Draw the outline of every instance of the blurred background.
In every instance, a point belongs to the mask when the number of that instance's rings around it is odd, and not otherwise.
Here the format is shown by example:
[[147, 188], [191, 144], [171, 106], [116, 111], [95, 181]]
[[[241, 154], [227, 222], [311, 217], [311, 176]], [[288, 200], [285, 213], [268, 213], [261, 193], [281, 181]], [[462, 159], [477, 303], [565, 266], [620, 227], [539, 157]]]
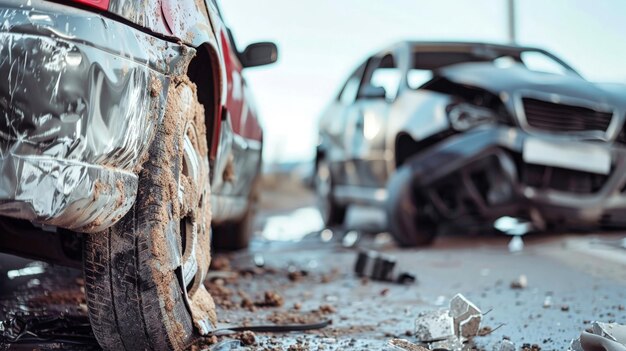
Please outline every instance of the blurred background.
[[264, 159], [267, 171], [312, 161], [317, 141], [317, 121], [321, 112], [354, 68], [370, 54], [400, 40], [470, 40], [504, 43], [510, 42], [509, 5], [513, 3], [513, 24], [516, 42], [522, 45], [536, 46], [546, 49], [563, 59], [590, 81], [626, 83], [626, 46], [622, 44], [626, 35], [626, 22], [622, 19], [626, 11], [626, 1], [620, 0], [516, 0], [474, 0], [470, 1], [448, 0], [433, 1], [423, 0], [344, 0], [340, 1], [326, 0], [230, 0], [220, 2], [225, 18], [233, 31], [239, 50], [253, 42], [267, 40], [276, 42], [279, 47], [279, 63], [270, 66], [246, 70], [245, 75], [255, 97], [265, 133]]

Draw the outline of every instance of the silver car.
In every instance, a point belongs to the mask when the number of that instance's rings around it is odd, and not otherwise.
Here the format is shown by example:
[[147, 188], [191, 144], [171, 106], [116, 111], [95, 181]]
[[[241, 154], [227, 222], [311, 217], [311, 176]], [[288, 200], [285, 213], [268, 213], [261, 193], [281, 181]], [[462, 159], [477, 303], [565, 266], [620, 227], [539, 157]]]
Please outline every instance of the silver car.
[[585, 80], [570, 66], [545, 50], [535, 48], [477, 43], [401, 42], [370, 57], [357, 68], [325, 111], [320, 122], [316, 166], [316, 184], [322, 211], [328, 225], [341, 223], [350, 204], [359, 203], [386, 207], [389, 229], [400, 244], [408, 246], [430, 243], [442, 225], [465, 228], [490, 224], [500, 217], [507, 216], [532, 221], [538, 229], [607, 226], [626, 226], [626, 193], [626, 134], [623, 129], [626, 112], [626, 91], [623, 86], [598, 85]]

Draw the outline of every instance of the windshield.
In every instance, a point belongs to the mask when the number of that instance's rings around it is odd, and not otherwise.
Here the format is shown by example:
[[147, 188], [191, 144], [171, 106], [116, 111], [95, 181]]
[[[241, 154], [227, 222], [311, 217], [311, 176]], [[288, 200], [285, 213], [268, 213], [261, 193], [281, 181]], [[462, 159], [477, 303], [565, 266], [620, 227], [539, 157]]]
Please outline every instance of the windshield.
[[410, 88], [415, 89], [419, 89], [422, 85], [430, 80], [434, 76], [433, 72], [441, 68], [453, 65], [474, 62], [492, 62], [496, 67], [505, 68], [520, 64], [532, 71], [552, 74], [580, 76], [579, 74], [561, 60], [538, 49], [523, 50], [519, 48], [509, 47], [499, 49], [487, 48], [488, 49], [460, 48], [456, 48], [416, 49], [413, 54], [413, 62], [407, 73], [407, 81]]

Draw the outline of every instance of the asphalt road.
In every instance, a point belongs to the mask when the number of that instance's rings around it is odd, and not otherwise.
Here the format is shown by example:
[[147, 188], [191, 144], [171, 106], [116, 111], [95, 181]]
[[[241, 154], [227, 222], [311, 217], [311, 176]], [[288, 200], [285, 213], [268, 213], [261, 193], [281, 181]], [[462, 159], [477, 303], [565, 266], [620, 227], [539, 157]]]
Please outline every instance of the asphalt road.
[[[526, 343], [539, 345], [542, 350], [566, 350], [570, 340], [576, 337], [595, 320], [626, 323], [626, 250], [618, 246], [625, 233], [569, 234], [565, 233], [535, 234], [524, 237], [525, 248], [519, 253], [510, 253], [508, 247], [510, 237], [492, 233], [478, 234], [454, 233], [438, 238], [433, 247], [417, 250], [399, 250], [382, 230], [382, 214], [370, 209], [352, 209], [346, 227], [323, 231], [310, 193], [296, 183], [283, 178], [266, 181], [260, 211], [256, 223], [256, 235], [250, 251], [217, 255], [214, 260], [215, 266], [207, 284], [220, 305], [218, 313], [220, 325], [264, 325], [276, 323], [311, 323], [331, 319], [331, 326], [316, 331], [283, 333], [256, 333], [255, 344], [241, 349], [294, 350], [387, 350], [387, 341], [395, 336], [415, 341], [411, 335], [417, 315], [421, 312], [445, 308], [450, 298], [460, 292], [486, 313], [482, 324], [497, 330], [486, 336], [474, 338], [467, 348], [491, 350], [496, 342], [507, 336], [519, 347]], [[18, 312], [49, 317], [70, 316], [60, 323], [73, 334], [86, 336], [76, 345], [66, 342], [46, 343], [48, 349], [91, 349], [86, 321], [80, 271], [0, 255], [0, 318]], [[374, 249], [396, 257], [398, 270], [414, 273], [418, 281], [410, 286], [357, 278], [353, 272], [357, 251]], [[204, 339], [195, 344], [194, 349], [219, 349], [212, 340]], [[510, 284], [521, 276], [527, 277], [527, 287], [515, 290]], [[32, 344], [23, 346], [3, 345], [0, 349], [32, 349], [43, 345]], [[227, 335], [217, 339], [219, 346], [239, 335]]]

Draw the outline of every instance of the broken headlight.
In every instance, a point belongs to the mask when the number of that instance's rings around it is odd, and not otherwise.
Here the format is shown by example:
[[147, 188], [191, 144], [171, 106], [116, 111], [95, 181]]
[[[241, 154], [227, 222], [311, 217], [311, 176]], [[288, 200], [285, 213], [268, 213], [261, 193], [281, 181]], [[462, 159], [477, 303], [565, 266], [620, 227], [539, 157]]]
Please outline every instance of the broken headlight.
[[458, 131], [465, 131], [479, 125], [490, 123], [495, 123], [497, 120], [497, 116], [495, 112], [490, 109], [466, 103], [458, 103], [448, 107], [448, 117], [453, 128]]

